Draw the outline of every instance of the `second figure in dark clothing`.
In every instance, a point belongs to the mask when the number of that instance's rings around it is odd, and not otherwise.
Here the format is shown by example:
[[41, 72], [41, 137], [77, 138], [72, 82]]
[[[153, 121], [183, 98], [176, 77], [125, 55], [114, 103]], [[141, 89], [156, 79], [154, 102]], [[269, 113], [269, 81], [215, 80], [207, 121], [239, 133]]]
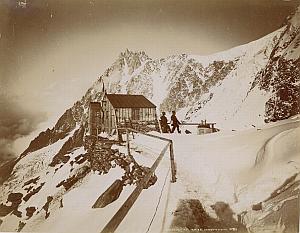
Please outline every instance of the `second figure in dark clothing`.
[[172, 111], [171, 122], [173, 123], [171, 124], [172, 126], [171, 134], [172, 133], [176, 130], [174, 129], [177, 129], [177, 132], [180, 133], [181, 133], [180, 128], [179, 130], [179, 125], [181, 124], [178, 120], [176, 116], [176, 112], [174, 111]]
[[162, 113], [162, 117], [161, 115], [160, 120], [161, 128], [163, 133], [168, 133], [170, 132], [170, 128], [167, 121], [168, 121], [165, 115], [167, 113], [163, 112]]

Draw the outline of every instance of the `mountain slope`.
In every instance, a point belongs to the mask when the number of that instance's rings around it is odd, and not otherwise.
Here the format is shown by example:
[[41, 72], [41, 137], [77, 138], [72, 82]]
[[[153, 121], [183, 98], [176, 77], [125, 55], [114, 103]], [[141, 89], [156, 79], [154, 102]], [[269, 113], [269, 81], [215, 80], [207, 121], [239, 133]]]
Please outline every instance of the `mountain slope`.
[[98, 79], [82, 98], [63, 114], [52, 130], [48, 129], [31, 142], [30, 146], [26, 149], [22, 155], [53, 143], [64, 137], [78, 125], [86, 129], [89, 101], [100, 101], [105, 90], [109, 93], [117, 93], [142, 94], [149, 98], [159, 107], [159, 111], [168, 111], [177, 110], [181, 120], [192, 121], [199, 121], [205, 119], [216, 122], [218, 128], [237, 129], [262, 124], [266, 122], [284, 119], [296, 114], [300, 113], [299, 92], [299, 60], [300, 36], [299, 15], [299, 8], [284, 27], [258, 40], [245, 45], [234, 48], [230, 50], [209, 56], [198, 56], [182, 54], [154, 60], [150, 58], [143, 52], [134, 52], [127, 50], [119, 55], [118, 59]]
[[271, 53], [268, 63], [264, 69], [258, 74], [254, 83], [261, 89], [273, 93], [266, 104], [266, 122], [284, 119], [299, 113], [300, 109], [300, 31], [300, 7], [288, 23]]

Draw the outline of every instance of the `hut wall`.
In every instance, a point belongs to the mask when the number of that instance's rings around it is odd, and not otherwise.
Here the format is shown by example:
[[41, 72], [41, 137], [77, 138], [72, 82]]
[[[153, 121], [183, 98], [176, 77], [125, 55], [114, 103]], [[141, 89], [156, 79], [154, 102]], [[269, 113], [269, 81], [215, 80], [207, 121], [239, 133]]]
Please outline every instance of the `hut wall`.
[[111, 104], [106, 97], [105, 99], [104, 97], [104, 101], [102, 102], [104, 113], [104, 127], [106, 132], [111, 133], [113, 129], [117, 128], [116, 127], [115, 110]]
[[132, 119], [132, 112], [131, 108], [117, 108], [115, 109], [116, 113], [118, 122], [124, 122], [129, 119]]
[[156, 109], [154, 108], [117, 108], [115, 109], [118, 122], [120, 123], [130, 119], [132, 121], [138, 121], [145, 122], [152, 121], [156, 120]]

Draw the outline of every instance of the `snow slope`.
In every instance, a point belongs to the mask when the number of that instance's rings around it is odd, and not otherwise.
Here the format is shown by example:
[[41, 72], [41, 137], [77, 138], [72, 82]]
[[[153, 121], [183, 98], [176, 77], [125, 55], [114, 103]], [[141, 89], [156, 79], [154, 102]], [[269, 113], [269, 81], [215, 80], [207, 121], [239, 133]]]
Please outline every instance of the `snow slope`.
[[[200, 136], [186, 136], [184, 137], [175, 135], [170, 137], [175, 143], [176, 160], [178, 171], [178, 182], [171, 186], [171, 197], [169, 215], [169, 224], [171, 224], [174, 212], [180, 199], [198, 199], [210, 215], [217, 217], [211, 206], [218, 202], [222, 202], [227, 203], [236, 215], [245, 212], [251, 212], [252, 205], [262, 202], [262, 203], [270, 197], [271, 193], [282, 185], [289, 178], [295, 175], [294, 183], [298, 183], [296, 187], [298, 194], [292, 197], [299, 201], [300, 143], [299, 145], [300, 133], [300, 120], [299, 116], [294, 119], [282, 121], [277, 123], [269, 124], [264, 128], [247, 130], [240, 132], [215, 133], [215, 134]], [[244, 222], [249, 229], [255, 227], [255, 218], [248, 217]], [[256, 218], [257, 220], [270, 214], [270, 208], [264, 208]], [[286, 197], [281, 204], [287, 201], [292, 198]], [[274, 210], [279, 211], [281, 206]]]
[[[177, 169], [177, 182], [170, 185], [169, 168], [169, 160], [167, 155], [156, 173], [158, 180], [156, 185], [144, 191], [134, 206], [119, 227], [117, 232], [146, 232], [149, 226], [149, 232], [159, 232], [163, 226], [167, 230], [172, 221], [174, 212], [180, 199], [198, 199], [212, 218], [218, 218], [211, 206], [218, 202], [228, 203], [235, 214], [235, 219], [241, 213], [246, 211], [250, 213], [252, 205], [263, 202], [269, 198], [272, 192], [282, 185], [287, 179], [300, 172], [300, 147], [299, 143], [300, 123], [300, 116], [291, 119], [271, 124], [259, 129], [254, 129], [237, 132], [223, 132], [207, 135], [164, 135], [174, 141]], [[64, 208], [53, 213], [51, 217], [38, 229], [42, 231], [61, 232], [81, 232], [87, 229], [85, 222], [89, 222], [89, 232], [96, 232], [101, 230], [129, 194], [132, 188], [125, 191], [119, 199], [104, 210], [90, 208], [100, 191], [104, 191], [115, 175], [109, 173], [110, 177], [93, 175], [87, 178], [80, 187], [64, 196]], [[136, 136], [131, 145], [134, 151], [142, 151], [142, 153], [134, 152], [137, 161], [149, 166], [154, 162], [153, 154], [158, 153], [165, 143], [150, 139], [144, 136]], [[257, 227], [255, 217], [248, 217], [243, 220], [248, 229]], [[270, 214], [270, 206], [261, 211], [256, 220]], [[289, 196], [282, 200], [281, 206], [286, 202], [300, 196]], [[165, 213], [167, 217], [165, 224], [163, 221]], [[28, 224], [24, 229], [32, 230]], [[293, 182], [299, 181], [299, 174]], [[278, 204], [274, 211], [280, 211]], [[155, 208], [159, 209], [154, 216]], [[105, 184], [102, 188], [97, 184]], [[158, 206], [157, 206], [161, 194], [162, 196]], [[60, 231], [63, 225], [65, 231]], [[167, 178], [167, 185], [163, 184]], [[153, 217], [154, 221], [150, 224]], [[277, 227], [276, 223], [273, 230]]]
[[[217, 218], [211, 206], [220, 201], [228, 203], [236, 215], [246, 211], [251, 211], [251, 205], [267, 200], [273, 191], [283, 184], [287, 178], [299, 173], [300, 165], [300, 147], [299, 142], [300, 116], [291, 119], [269, 124], [263, 128], [232, 132], [222, 132], [206, 135], [163, 135], [173, 140], [177, 167], [177, 183], [169, 184], [169, 161], [168, 153], [156, 172], [158, 179], [155, 185], [145, 190], [118, 229], [118, 232], [146, 232], [149, 227], [149, 232], [158, 232], [163, 226], [167, 230], [180, 199], [198, 199], [212, 218]], [[56, 170], [48, 165], [51, 160], [48, 153], [65, 141], [59, 141], [50, 146], [35, 153], [44, 153], [45, 157], [41, 156], [37, 157], [32, 153], [19, 162], [15, 169], [14, 178], [5, 183], [1, 188], [1, 202], [5, 204], [5, 199], [10, 192], [21, 192], [25, 194], [24, 186], [29, 187], [23, 182], [38, 175], [40, 178], [34, 187], [46, 182], [37, 195], [33, 195], [28, 201], [22, 202], [18, 209], [23, 213], [21, 217], [11, 214], [4, 217], [0, 226], [0, 231], [17, 231], [20, 222], [27, 222], [22, 231], [61, 232], [99, 232], [113, 215], [132, 191], [135, 186], [126, 186], [119, 199], [103, 209], [92, 209], [91, 207], [99, 195], [107, 189], [114, 180], [121, 177], [123, 173], [118, 167], [111, 169], [108, 174], [99, 175], [95, 172], [90, 173], [69, 190], [56, 186], [60, 181], [70, 176], [71, 163], [68, 162]], [[144, 136], [136, 136], [131, 145], [133, 155], [138, 163], [150, 167], [165, 143], [158, 140], [148, 139]], [[31, 218], [25, 215], [26, 207], [35, 206], [37, 210]], [[244, 220], [249, 229], [254, 226], [255, 219], [248, 217]], [[71, 154], [71, 161], [84, 150], [81, 146]], [[48, 196], [54, 197], [48, 210], [43, 207]], [[126, 146], [113, 146], [121, 152], [126, 152]], [[75, 168], [79, 169], [84, 165], [74, 164]], [[51, 214], [46, 219], [47, 212]], [[299, 175], [295, 180], [299, 180]]]

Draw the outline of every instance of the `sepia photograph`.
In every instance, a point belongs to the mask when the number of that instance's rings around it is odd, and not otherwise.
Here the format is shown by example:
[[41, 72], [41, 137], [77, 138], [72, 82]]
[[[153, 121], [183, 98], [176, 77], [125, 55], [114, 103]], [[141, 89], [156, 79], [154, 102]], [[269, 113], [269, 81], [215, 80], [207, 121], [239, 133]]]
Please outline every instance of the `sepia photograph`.
[[0, 232], [73, 233], [190, 233], [196, 232], [253, 233], [299, 233], [300, 210], [300, 0], [0, 0]]

